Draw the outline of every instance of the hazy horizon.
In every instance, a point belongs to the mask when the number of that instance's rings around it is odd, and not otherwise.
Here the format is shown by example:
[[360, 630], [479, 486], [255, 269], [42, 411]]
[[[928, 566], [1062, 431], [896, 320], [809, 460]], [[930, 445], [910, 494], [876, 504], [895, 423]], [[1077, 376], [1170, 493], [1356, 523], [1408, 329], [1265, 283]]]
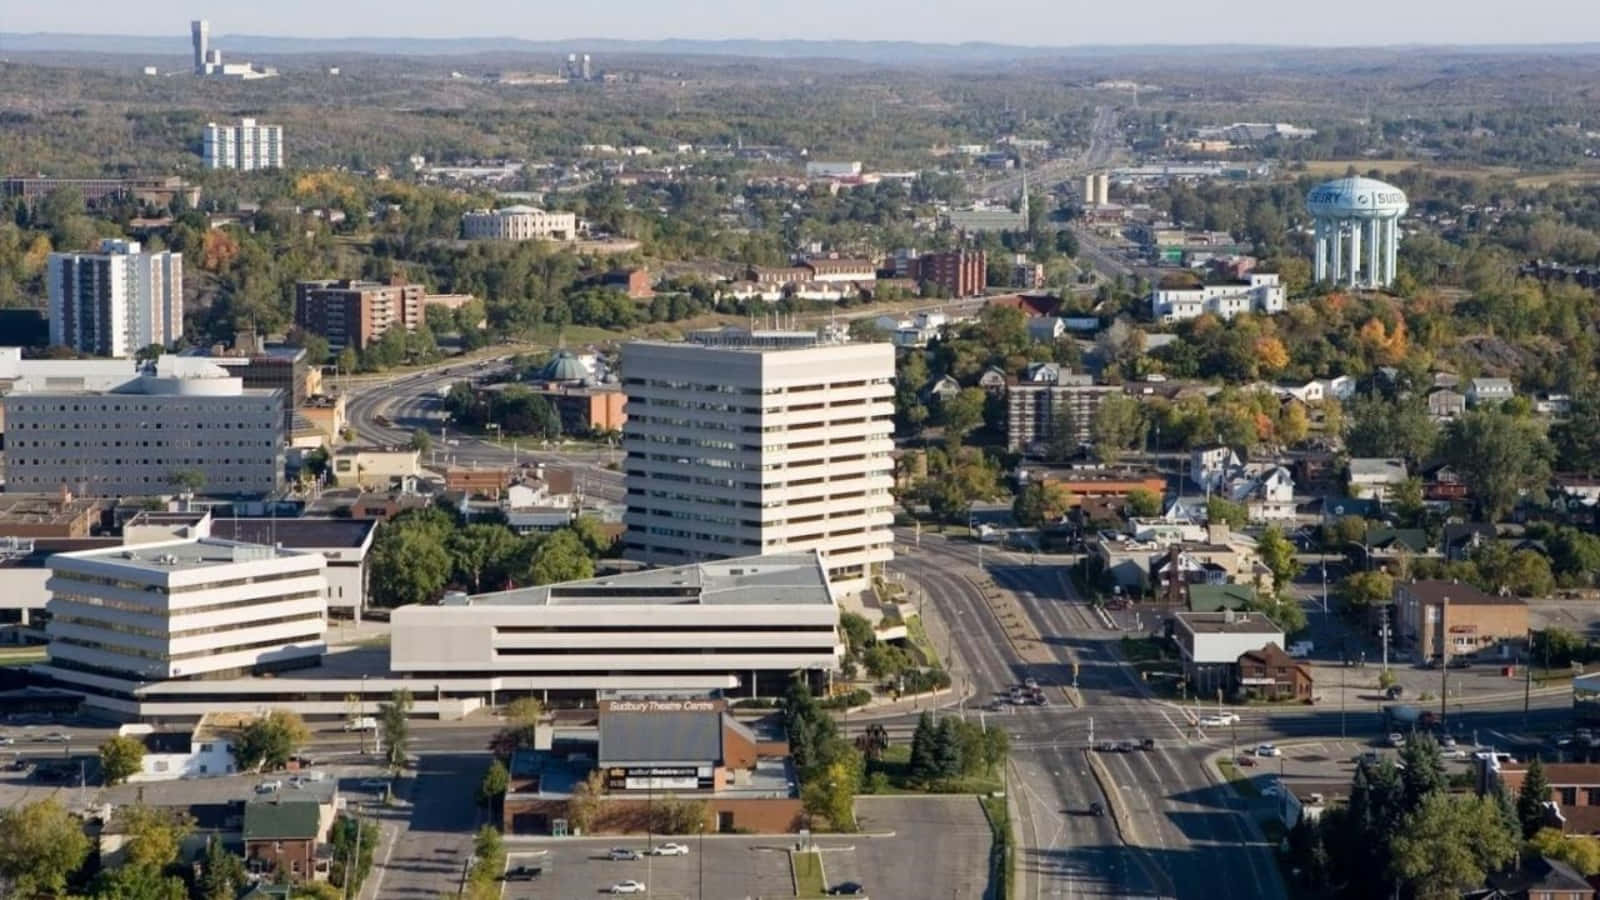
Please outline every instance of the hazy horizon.
[[372, 38], [574, 40], [634, 40], [901, 41], [936, 44], [987, 43], [1042, 48], [1211, 44], [1378, 47], [1402, 45], [1505, 45], [1568, 44], [1600, 41], [1600, 17], [1573, 0], [1530, 0], [1508, 17], [1503, 6], [1482, 0], [1410, 0], [1406, 3], [1352, 0], [1331, 17], [1289, 15], [1281, 3], [1247, 0], [1205, 6], [1174, 0], [1152, 0], [1133, 14], [1118, 6], [1066, 8], [1039, 0], [997, 0], [981, 5], [880, 0], [867, 6], [843, 0], [817, 0], [807, 5], [803, 29], [793, 14], [771, 1], [705, 0], [677, 9], [635, 0], [616, 0], [604, 6], [519, 9], [481, 0], [458, 0], [448, 6], [400, 1], [385, 7], [379, 29], [362, 10], [296, 0], [281, 0], [267, 8], [217, 6], [156, 0], [133, 6], [88, 0], [63, 0], [50, 4], [30, 4], [11, 9], [0, 23], [3, 32], [171, 37], [186, 46], [190, 19], [208, 18], [215, 42], [232, 35], [308, 39]]

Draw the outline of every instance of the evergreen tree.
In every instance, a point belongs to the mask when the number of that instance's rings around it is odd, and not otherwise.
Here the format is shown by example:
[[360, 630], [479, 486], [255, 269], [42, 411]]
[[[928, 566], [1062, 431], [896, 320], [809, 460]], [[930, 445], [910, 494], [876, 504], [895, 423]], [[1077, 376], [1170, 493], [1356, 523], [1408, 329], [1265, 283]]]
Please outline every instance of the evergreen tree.
[[921, 715], [913, 735], [908, 770], [911, 780], [926, 784], [936, 779], [939, 775], [936, 755], [937, 727], [930, 712], [924, 711]]
[[1437, 742], [1430, 734], [1415, 735], [1405, 745], [1399, 754], [1403, 767], [1400, 774], [1403, 788], [1403, 804], [1407, 813], [1416, 810], [1428, 795], [1446, 789], [1447, 783], [1444, 762]]
[[933, 745], [935, 765], [940, 779], [948, 779], [960, 776], [962, 772], [961, 738], [956, 727], [956, 720], [947, 716], [941, 720], [935, 732]]
[[1516, 810], [1524, 838], [1531, 838], [1545, 823], [1545, 810], [1544, 803], [1549, 799], [1550, 787], [1539, 758], [1535, 755], [1527, 770], [1516, 800]]
[[1344, 830], [1339, 839], [1340, 852], [1337, 856], [1349, 878], [1347, 895], [1359, 897], [1386, 897], [1390, 892], [1386, 878], [1390, 865], [1389, 843], [1399, 830], [1405, 813], [1402, 782], [1398, 771], [1391, 762], [1385, 760], [1375, 765], [1364, 764], [1358, 767], [1352, 786]]

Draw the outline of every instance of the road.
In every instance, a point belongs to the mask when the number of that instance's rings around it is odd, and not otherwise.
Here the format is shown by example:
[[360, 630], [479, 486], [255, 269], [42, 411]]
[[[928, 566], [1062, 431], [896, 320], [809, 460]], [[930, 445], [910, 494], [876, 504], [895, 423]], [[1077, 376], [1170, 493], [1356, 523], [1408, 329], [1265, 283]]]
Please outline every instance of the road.
[[[428, 432], [433, 441], [424, 466], [440, 471], [449, 466], [507, 466], [537, 461], [574, 470], [582, 496], [619, 503], [624, 496], [622, 472], [607, 466], [621, 461], [621, 452], [608, 448], [550, 450], [537, 440], [496, 442], [450, 431], [440, 393], [461, 380], [499, 377], [509, 373], [508, 356], [471, 363], [450, 363], [385, 381], [352, 380], [346, 384], [347, 418], [359, 442], [380, 445], [404, 445], [418, 428]], [[379, 424], [380, 415], [391, 424]]]
[[[1096, 107], [1088, 144], [1081, 155], [1048, 161], [1026, 171], [1030, 187], [1048, 190], [1058, 184], [1107, 166], [1113, 159], [1122, 146], [1116, 108], [1109, 106]], [[1021, 189], [1023, 173], [1020, 169], [980, 186], [974, 191], [975, 195], [991, 199], [1012, 199]]]

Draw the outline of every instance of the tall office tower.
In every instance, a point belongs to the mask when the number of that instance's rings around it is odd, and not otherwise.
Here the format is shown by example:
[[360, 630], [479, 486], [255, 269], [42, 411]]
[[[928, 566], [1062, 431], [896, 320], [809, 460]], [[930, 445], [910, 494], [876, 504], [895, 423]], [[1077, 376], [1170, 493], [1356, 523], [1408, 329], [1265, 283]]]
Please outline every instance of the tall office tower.
[[183, 334], [182, 254], [168, 251], [142, 253], [138, 241], [103, 239], [99, 253], [52, 253], [48, 261], [47, 284], [50, 312], [50, 343], [65, 346], [86, 354], [121, 358], [132, 357], [151, 344], [170, 346]]
[[892, 559], [892, 434], [894, 354], [891, 344], [835, 343], [809, 332], [723, 330], [695, 333], [687, 343], [640, 341], [624, 345], [621, 367], [628, 419], [624, 427], [627, 555], [646, 563], [669, 564], [769, 553], [820, 550], [835, 588], [848, 593], [866, 587], [871, 568]]
[[194, 75], [206, 75], [207, 54], [209, 50], [209, 23], [204, 19], [191, 21], [191, 31], [194, 54]]
[[581, 78], [586, 81], [591, 80], [593, 76], [590, 54], [583, 54], [581, 58]]
[[282, 126], [261, 124], [250, 118], [242, 118], [237, 126], [207, 123], [204, 141], [204, 164], [207, 169], [234, 169], [246, 171], [283, 168], [284, 163]]

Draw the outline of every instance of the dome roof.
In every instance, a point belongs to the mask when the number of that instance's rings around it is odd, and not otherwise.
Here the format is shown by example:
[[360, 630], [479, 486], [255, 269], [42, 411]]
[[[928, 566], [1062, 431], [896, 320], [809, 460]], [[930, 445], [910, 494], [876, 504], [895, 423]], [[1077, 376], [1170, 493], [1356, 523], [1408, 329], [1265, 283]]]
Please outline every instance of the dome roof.
[[547, 381], [578, 381], [590, 377], [591, 373], [570, 351], [561, 350], [540, 370], [540, 379]]
[[1325, 182], [1313, 188], [1307, 195], [1307, 207], [1312, 216], [1335, 218], [1388, 218], [1402, 216], [1408, 208], [1407, 196], [1398, 187], [1370, 178], [1354, 176]]

